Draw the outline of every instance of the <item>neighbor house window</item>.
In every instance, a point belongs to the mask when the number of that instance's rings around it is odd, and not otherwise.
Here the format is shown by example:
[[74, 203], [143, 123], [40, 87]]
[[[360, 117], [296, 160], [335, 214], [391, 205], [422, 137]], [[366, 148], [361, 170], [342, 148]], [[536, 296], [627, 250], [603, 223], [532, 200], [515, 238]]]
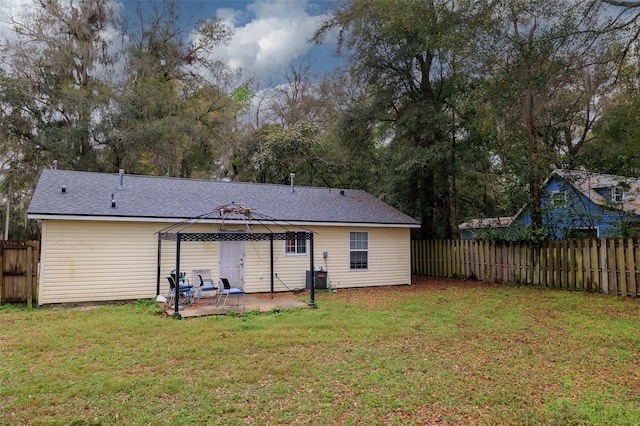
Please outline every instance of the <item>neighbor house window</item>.
[[355, 270], [364, 269], [368, 269], [368, 232], [350, 232], [350, 269]]
[[619, 186], [616, 186], [611, 188], [611, 201], [615, 203], [620, 202], [624, 202], [626, 199], [626, 193], [623, 188]]
[[300, 233], [295, 232], [287, 233], [287, 238], [285, 242], [285, 254], [292, 255], [301, 255], [307, 253], [307, 243], [306, 234], [302, 232]]
[[551, 207], [554, 208], [561, 208], [566, 207], [567, 202], [566, 191], [553, 191], [555, 192], [551, 192]]

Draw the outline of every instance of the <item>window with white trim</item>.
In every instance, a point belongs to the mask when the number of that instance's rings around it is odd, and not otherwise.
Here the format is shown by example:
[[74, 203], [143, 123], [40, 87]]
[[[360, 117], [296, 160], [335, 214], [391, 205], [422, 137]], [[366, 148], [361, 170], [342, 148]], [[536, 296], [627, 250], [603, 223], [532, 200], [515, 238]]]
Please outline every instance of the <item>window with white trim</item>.
[[285, 242], [285, 255], [303, 255], [307, 254], [307, 243], [306, 234], [302, 232], [300, 233], [295, 232], [287, 233], [287, 238]]
[[368, 269], [368, 232], [350, 232], [350, 269], [355, 270]]
[[618, 203], [626, 201], [626, 193], [623, 187], [619, 186], [614, 186], [612, 187], [611, 188], [611, 201], [614, 203]]

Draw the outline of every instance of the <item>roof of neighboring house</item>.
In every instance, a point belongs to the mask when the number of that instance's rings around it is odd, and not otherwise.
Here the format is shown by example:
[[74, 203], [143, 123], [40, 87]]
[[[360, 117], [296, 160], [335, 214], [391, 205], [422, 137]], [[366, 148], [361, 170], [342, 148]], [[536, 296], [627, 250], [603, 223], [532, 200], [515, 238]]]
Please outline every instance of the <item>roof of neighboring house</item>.
[[[545, 181], [542, 187], [546, 187], [550, 180], [555, 176], [560, 178], [572, 186], [577, 192], [582, 194], [594, 203], [598, 205], [612, 206], [610, 199], [605, 198], [598, 190], [600, 189], [621, 186], [624, 188], [625, 196], [621, 203], [614, 205], [621, 207], [624, 211], [640, 215], [640, 179], [607, 174], [601, 174], [584, 171], [560, 169], [555, 169]], [[523, 206], [513, 217], [486, 218], [480, 219], [473, 219], [467, 222], [459, 224], [459, 229], [474, 229], [508, 227], [524, 211], [527, 206]]]
[[561, 178], [568, 183], [577, 191], [585, 196], [595, 204], [611, 206], [611, 201], [597, 191], [599, 189], [620, 186], [624, 188], [625, 196], [619, 206], [624, 211], [636, 214], [640, 214], [640, 179], [607, 174], [599, 174], [590, 172], [573, 170], [556, 169], [552, 172], [551, 176], [547, 181], [555, 175]]
[[[251, 208], [251, 217], [257, 220], [296, 223], [336, 223], [381, 224], [408, 227], [419, 227], [419, 222], [364, 191], [358, 190], [296, 186], [280, 185], [216, 181], [149, 176], [112, 174], [45, 169], [41, 175], [28, 210], [28, 216], [33, 219], [48, 219], [99, 218], [107, 220], [121, 218], [180, 221], [206, 215], [214, 220], [220, 218], [219, 207], [230, 205]], [[227, 220], [242, 219], [239, 215], [230, 214]], [[112, 208], [112, 196], [116, 206]], [[123, 184], [120, 189], [121, 177]]]
[[501, 228], [508, 227], [511, 223], [513, 219], [512, 217], [496, 217], [498, 218], [493, 218], [473, 219], [467, 222], [459, 224], [459, 229], [471, 229], [494, 228]]

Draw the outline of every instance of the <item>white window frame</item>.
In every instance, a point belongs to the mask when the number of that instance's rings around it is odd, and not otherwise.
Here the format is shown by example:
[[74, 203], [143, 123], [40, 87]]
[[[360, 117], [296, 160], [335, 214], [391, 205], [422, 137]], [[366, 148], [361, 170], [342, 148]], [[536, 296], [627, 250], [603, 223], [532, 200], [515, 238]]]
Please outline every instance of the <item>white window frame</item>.
[[[363, 271], [369, 269], [369, 232], [365, 231], [350, 231], [349, 236], [349, 271]], [[354, 261], [351, 256], [356, 253], [365, 253], [365, 264], [362, 268], [362, 260]], [[356, 238], [364, 236], [366, 238]], [[359, 263], [361, 266], [357, 266]]]
[[610, 191], [611, 195], [611, 202], [616, 203], [622, 202], [626, 201], [626, 194], [625, 189], [619, 186], [613, 186]]
[[306, 236], [304, 233], [300, 233], [304, 238], [298, 238], [298, 233], [292, 232], [291, 238], [287, 238], [284, 242], [284, 251], [286, 256], [306, 256], [308, 253], [308, 246]]

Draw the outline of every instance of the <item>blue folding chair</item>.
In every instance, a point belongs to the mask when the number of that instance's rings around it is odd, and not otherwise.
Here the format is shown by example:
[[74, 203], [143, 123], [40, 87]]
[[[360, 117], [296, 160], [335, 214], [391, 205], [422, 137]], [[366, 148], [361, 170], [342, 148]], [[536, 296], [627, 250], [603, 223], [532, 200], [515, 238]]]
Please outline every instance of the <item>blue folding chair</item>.
[[[195, 301], [197, 302], [200, 298], [203, 291], [215, 291], [215, 296], [216, 298], [220, 295], [218, 291], [219, 287], [215, 285], [211, 277], [210, 270], [193, 270], [194, 284]], [[206, 276], [202, 277], [204, 273]]]
[[231, 287], [228, 278], [221, 277], [220, 280], [222, 283], [222, 289], [220, 292], [220, 296], [218, 299], [218, 303], [219, 305], [220, 298], [224, 296], [224, 299], [222, 307], [223, 309], [225, 306], [229, 295], [237, 295], [238, 299], [237, 302], [237, 306], [239, 306], [240, 295], [243, 299], [243, 311], [245, 308], [245, 293], [241, 288]]
[[179, 302], [182, 298], [186, 303], [192, 303], [194, 294], [192, 285], [187, 284], [181, 284], [178, 286], [178, 290], [176, 293], [176, 286], [175, 279], [173, 275], [167, 277], [169, 284], [169, 293], [167, 299], [167, 305], [172, 306], [175, 302], [175, 297], [178, 297]]

